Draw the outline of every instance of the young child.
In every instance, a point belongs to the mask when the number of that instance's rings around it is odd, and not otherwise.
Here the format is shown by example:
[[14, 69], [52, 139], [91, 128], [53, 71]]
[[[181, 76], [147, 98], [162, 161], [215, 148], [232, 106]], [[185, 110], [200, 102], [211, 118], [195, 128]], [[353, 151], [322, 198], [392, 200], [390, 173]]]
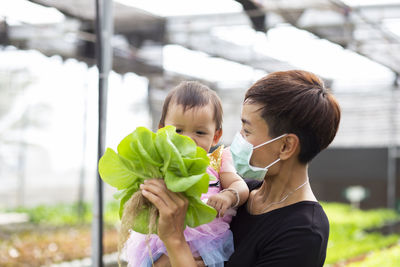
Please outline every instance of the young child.
[[[201, 199], [217, 210], [219, 216], [211, 222], [194, 228], [186, 227], [184, 233], [194, 257], [201, 257], [206, 266], [223, 267], [224, 261], [228, 260], [233, 251], [233, 238], [229, 226], [232, 217], [236, 212], [232, 209], [246, 202], [249, 192], [246, 184], [236, 173], [229, 149], [225, 149], [221, 146], [210, 155], [210, 165], [206, 171], [218, 179], [210, 182], [208, 193], [202, 195]], [[169, 125], [175, 126], [177, 133], [187, 136], [194, 140], [197, 145], [209, 152], [211, 147], [217, 146], [222, 134], [222, 108], [221, 101], [216, 93], [203, 84], [196, 82], [182, 82], [169, 93], [164, 102], [159, 128]], [[165, 247], [157, 235], [151, 235], [146, 242], [146, 235], [132, 231], [126, 245], [126, 257], [128, 261], [128, 266], [135, 267], [150, 267], [154, 261], [155, 266], [168, 266], [169, 262]]]

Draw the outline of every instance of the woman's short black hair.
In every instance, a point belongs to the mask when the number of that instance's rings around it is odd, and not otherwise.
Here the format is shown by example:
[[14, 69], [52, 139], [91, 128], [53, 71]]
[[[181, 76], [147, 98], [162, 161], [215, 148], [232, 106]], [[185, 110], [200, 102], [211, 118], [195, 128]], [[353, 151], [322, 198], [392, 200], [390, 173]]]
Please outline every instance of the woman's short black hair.
[[277, 72], [271, 73], [257, 81], [254, 85], [250, 87], [246, 93], [244, 103], [256, 103], [261, 105], [261, 116], [265, 120], [269, 127], [269, 135], [275, 137], [285, 133], [292, 133], [298, 136], [300, 143], [299, 163], [309, 163], [319, 152], [327, 147], [333, 140], [338, 130], [341, 114], [340, 108], [338, 102], [328, 89], [324, 85], [323, 81], [313, 73], [299, 70], [290, 70], [292, 71]]

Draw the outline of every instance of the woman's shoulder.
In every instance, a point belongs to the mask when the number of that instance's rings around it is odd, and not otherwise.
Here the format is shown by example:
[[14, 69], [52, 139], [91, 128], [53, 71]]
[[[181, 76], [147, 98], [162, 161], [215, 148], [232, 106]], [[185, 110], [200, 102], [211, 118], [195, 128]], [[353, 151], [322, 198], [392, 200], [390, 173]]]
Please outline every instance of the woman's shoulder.
[[277, 215], [280, 218], [283, 229], [291, 230], [292, 229], [302, 229], [306, 232], [312, 231], [315, 234], [319, 235], [325, 239], [329, 234], [329, 221], [327, 216], [322, 207], [318, 202], [314, 201], [302, 201], [295, 203], [277, 210], [278, 211], [280, 210]]
[[[257, 215], [252, 215], [248, 213], [245, 207], [241, 207], [237, 214], [244, 219], [252, 221], [263, 221], [262, 225], [268, 225], [276, 227], [280, 232], [292, 229], [297, 229], [312, 230], [324, 235], [328, 234], [329, 230], [329, 221], [321, 205], [315, 201], [301, 201], [281, 208], [276, 209], [266, 213]], [[258, 185], [254, 182], [250, 185], [257, 189]]]
[[262, 185], [262, 181], [251, 179], [244, 179], [244, 180], [249, 188], [249, 192], [250, 191], [254, 190], [258, 188]]
[[292, 240], [301, 240], [303, 237], [307, 239], [313, 236], [322, 242], [326, 242], [329, 236], [329, 221], [321, 205], [315, 201], [301, 201], [296, 203], [277, 209], [265, 214], [265, 218], [260, 219], [264, 221], [264, 225], [268, 225], [274, 230], [269, 234], [278, 238], [288, 238]]
[[303, 200], [275, 210], [271, 211], [271, 213], [275, 212], [282, 216], [287, 217], [291, 217], [291, 219], [296, 218], [305, 220], [309, 222], [317, 221], [322, 218], [323, 219], [328, 219], [322, 207], [319, 202], [310, 200]]
[[[235, 243], [235, 252], [232, 261], [239, 261], [251, 252], [253, 255], [252, 259], [246, 258], [251, 262], [274, 261], [274, 255], [280, 255], [282, 263], [280, 266], [299, 266], [294, 263], [298, 260], [306, 262], [304, 258], [311, 259], [319, 258], [322, 263], [325, 256], [327, 244], [329, 236], [329, 222], [320, 204], [314, 201], [301, 201], [263, 214], [255, 215], [251, 215], [243, 209], [239, 210], [238, 214], [231, 225]], [[227, 266], [246, 266], [246, 265], [232, 265]], [[314, 264], [309, 266], [318, 266]]]

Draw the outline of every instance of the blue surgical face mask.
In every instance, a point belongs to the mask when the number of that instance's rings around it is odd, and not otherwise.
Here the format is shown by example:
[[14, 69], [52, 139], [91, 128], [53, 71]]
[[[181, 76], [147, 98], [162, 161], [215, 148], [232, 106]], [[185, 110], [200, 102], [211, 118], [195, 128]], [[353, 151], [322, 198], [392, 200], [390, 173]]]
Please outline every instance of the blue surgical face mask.
[[276, 163], [280, 161], [280, 158], [279, 158], [267, 166], [263, 168], [257, 167], [250, 165], [250, 160], [253, 153], [253, 150], [260, 147], [270, 143], [283, 137], [288, 134], [284, 134], [268, 141], [259, 145], [254, 146], [247, 141], [243, 137], [239, 132], [235, 136], [230, 148], [232, 155], [234, 165], [238, 174], [245, 178], [263, 180], [269, 168]]

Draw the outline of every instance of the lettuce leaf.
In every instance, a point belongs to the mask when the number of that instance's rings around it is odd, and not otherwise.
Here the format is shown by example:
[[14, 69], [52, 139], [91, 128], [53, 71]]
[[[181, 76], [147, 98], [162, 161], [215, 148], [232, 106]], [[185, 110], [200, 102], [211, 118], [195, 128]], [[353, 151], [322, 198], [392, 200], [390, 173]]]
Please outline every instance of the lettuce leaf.
[[[160, 129], [155, 133], [144, 127], [139, 127], [120, 142], [117, 149], [118, 153], [108, 147], [99, 162], [99, 173], [104, 182], [120, 190], [115, 196], [120, 200], [120, 208], [119, 213], [121, 218], [124, 205], [130, 198], [133, 194], [139, 190], [139, 185], [146, 179], [160, 178], [165, 180], [166, 185], [168, 189], [174, 192], [182, 192], [189, 200], [188, 208], [185, 220], [185, 224], [191, 227], [195, 227], [210, 222], [216, 217], [217, 213], [215, 209], [207, 205], [200, 200], [200, 195], [207, 192], [210, 176], [206, 171], [209, 164], [209, 159], [205, 150], [196, 146], [195, 142], [188, 137], [177, 134], [174, 126], [167, 126]], [[137, 232], [147, 234], [149, 222], [148, 209], [143, 209], [135, 219], [132, 229]]]

